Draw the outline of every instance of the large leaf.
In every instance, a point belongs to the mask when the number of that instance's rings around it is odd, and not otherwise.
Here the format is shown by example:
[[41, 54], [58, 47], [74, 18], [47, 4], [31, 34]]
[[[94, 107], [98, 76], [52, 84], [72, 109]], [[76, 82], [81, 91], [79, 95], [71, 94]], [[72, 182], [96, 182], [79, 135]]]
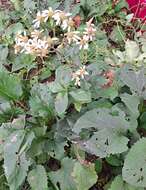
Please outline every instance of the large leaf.
[[125, 104], [129, 110], [130, 114], [136, 118], [139, 116], [139, 112], [138, 107], [140, 103], [140, 98], [137, 96], [131, 95], [124, 93], [126, 94], [123, 94], [120, 96], [122, 100]]
[[21, 97], [22, 93], [21, 81], [15, 76], [9, 75], [8, 73], [4, 72], [0, 72], [0, 98], [7, 100], [17, 100]]
[[110, 114], [108, 109], [103, 109], [97, 110], [99, 109], [94, 109], [92, 110], [87, 112], [78, 119], [73, 128], [73, 131], [79, 134], [82, 130], [83, 129], [87, 129], [94, 128], [100, 130], [98, 129], [110, 128], [121, 131], [126, 131], [129, 127], [129, 123], [125, 120], [124, 115], [117, 116], [113, 116]]
[[64, 158], [61, 163], [61, 169], [57, 170], [59, 171], [54, 172], [50, 172], [49, 175], [50, 178], [52, 183], [53, 183], [57, 190], [59, 190], [58, 185], [57, 187], [58, 182], [61, 189], [62, 190], [77, 190], [75, 182], [73, 181], [73, 177], [71, 175], [73, 171], [73, 169], [75, 162], [74, 160], [68, 158]]
[[100, 158], [104, 158], [111, 155], [112, 154], [118, 154], [127, 151], [128, 147], [127, 146], [129, 140], [128, 139], [128, 138], [122, 135], [117, 133], [110, 129], [104, 129], [94, 133], [94, 134], [89, 140], [82, 143], [81, 142], [81, 147], [89, 153], [93, 154], [100, 157]]
[[47, 116], [51, 117], [53, 113], [52, 107], [53, 105], [53, 97], [52, 99], [51, 94], [48, 86], [44, 84], [36, 84], [36, 86], [35, 84], [31, 90], [31, 95], [29, 103], [30, 105], [31, 113], [36, 116]]
[[5, 173], [10, 189], [11, 190], [15, 190], [19, 189], [20, 185], [24, 182], [30, 162], [26, 159], [25, 153], [21, 153], [23, 154], [19, 155], [19, 150], [22, 143], [24, 139], [25, 135], [25, 134], [24, 130], [17, 130], [10, 135], [7, 140], [4, 149], [4, 167]]
[[121, 176], [117, 176], [117, 178], [116, 176], [112, 183], [110, 188], [107, 190], [144, 190], [144, 188], [135, 187], [128, 184], [124, 182]]
[[143, 138], [141, 139], [133, 145], [126, 157], [124, 164], [124, 166], [122, 172], [123, 179], [128, 183], [134, 186], [139, 187], [146, 187], [146, 156], [145, 152], [146, 148], [146, 138]]
[[89, 163], [88, 165], [83, 165], [78, 162], [76, 162], [74, 166], [73, 172], [72, 175], [74, 177], [75, 181], [77, 184], [77, 190], [87, 190], [96, 183], [97, 179], [97, 174], [96, 176], [95, 168], [94, 164]]
[[64, 86], [68, 86], [71, 81], [72, 77], [72, 72], [71, 68], [70, 68], [67, 66], [60, 66], [56, 71], [55, 75], [56, 73], [56, 82], [58, 82], [62, 85]]
[[47, 179], [47, 175], [44, 167], [40, 165], [37, 165], [36, 168], [35, 168], [29, 172], [28, 177], [27, 179], [30, 185], [32, 190], [48, 190]]
[[125, 85], [127, 85], [134, 94], [136, 93], [137, 94], [140, 96], [145, 96], [146, 79], [144, 72], [144, 69], [140, 70], [136, 72], [129, 67], [125, 66], [121, 71], [120, 76], [121, 79]]

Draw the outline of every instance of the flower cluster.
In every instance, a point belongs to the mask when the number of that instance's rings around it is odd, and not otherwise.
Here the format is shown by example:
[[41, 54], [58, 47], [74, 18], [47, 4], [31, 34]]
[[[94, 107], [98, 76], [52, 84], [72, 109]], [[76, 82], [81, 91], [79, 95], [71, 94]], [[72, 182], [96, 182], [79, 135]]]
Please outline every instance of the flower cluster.
[[93, 41], [96, 35], [96, 32], [95, 25], [92, 23], [93, 19], [91, 19], [86, 23], [86, 27], [84, 33], [83, 31], [83, 35], [81, 35], [79, 31], [68, 31], [65, 35], [67, 39], [69, 44], [72, 42], [75, 42], [78, 46], [79, 44], [79, 49], [88, 49], [89, 45], [89, 42]]
[[62, 26], [60, 27], [64, 30], [68, 29], [70, 31], [73, 26], [74, 28], [74, 23], [71, 17], [70, 18], [71, 14], [72, 13], [66, 13], [60, 10], [57, 10], [53, 11], [53, 10], [50, 6], [48, 10], [45, 10], [41, 12], [40, 11], [38, 12], [35, 20], [33, 20], [34, 28], [39, 28], [42, 22], [46, 23], [49, 19], [53, 19], [55, 22], [57, 26]]
[[81, 67], [80, 68], [80, 69], [73, 73], [72, 78], [73, 82], [75, 79], [75, 84], [76, 86], [80, 86], [80, 80], [83, 79], [84, 79], [85, 75], [89, 75], [89, 74], [86, 70], [85, 66]]
[[22, 36], [22, 34], [17, 34], [16, 39], [15, 38], [16, 43], [14, 49], [15, 47], [15, 53], [21, 52], [21, 53], [23, 52], [27, 54], [31, 54], [36, 55], [42, 57], [46, 57], [49, 51], [49, 47], [50, 49], [54, 43], [59, 39], [55, 38], [51, 38], [50, 36], [44, 37], [41, 39], [38, 37], [40, 36], [42, 31], [40, 31], [34, 30], [31, 34], [31, 38], [28, 38], [25, 31]]
[[[43, 57], [47, 57], [49, 53], [50, 48], [57, 43], [57, 44], [56, 48], [61, 46], [61, 44], [66, 42], [69, 45], [73, 43], [79, 46], [79, 49], [88, 49], [89, 45], [89, 41], [90, 42], [94, 40], [96, 34], [96, 30], [94, 24], [92, 23], [93, 19], [91, 19], [86, 23], [86, 27], [83, 33], [80, 32], [75, 30], [74, 23], [73, 19], [70, 17], [71, 15], [70, 13], [66, 13], [60, 10], [56, 10], [54, 11], [51, 7], [47, 10], [40, 12], [40, 10], [37, 14], [36, 18], [33, 22], [34, 29], [31, 33], [31, 34], [27, 36], [26, 32], [20, 33], [17, 34], [15, 40], [15, 52], [16, 54], [20, 52], [21, 53], [23, 52], [27, 54], [33, 54], [37, 56]], [[54, 27], [57, 26], [61, 27], [63, 31], [66, 30], [62, 36], [58, 39], [55, 34], [56, 33], [53, 33], [53, 37], [49, 36], [48, 30], [44, 31], [46, 29], [42, 30], [38, 30], [41, 26], [41, 24], [46, 23], [52, 19], [54, 22]], [[51, 31], [49, 32], [54, 31], [54, 28], [53, 28], [49, 30]], [[45, 35], [48, 33], [48, 36]], [[62, 39], [62, 41], [58, 40]], [[63, 40], [62, 38], [63, 35]]]

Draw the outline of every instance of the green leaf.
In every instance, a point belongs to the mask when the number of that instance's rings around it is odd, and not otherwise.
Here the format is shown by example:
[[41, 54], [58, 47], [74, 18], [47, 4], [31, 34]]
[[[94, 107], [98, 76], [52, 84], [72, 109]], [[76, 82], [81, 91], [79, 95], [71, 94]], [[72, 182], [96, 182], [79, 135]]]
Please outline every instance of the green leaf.
[[20, 9], [20, 0], [10, 0], [14, 5], [15, 8], [18, 12]]
[[115, 166], [122, 166], [123, 164], [123, 160], [119, 157], [121, 156], [115, 155], [111, 155], [111, 156], [106, 158], [106, 160], [110, 165]]
[[2, 71], [2, 64], [6, 64], [6, 59], [8, 55], [8, 51], [9, 51], [7, 46], [1, 45], [0, 46], [0, 68]]
[[36, 168], [35, 168], [29, 172], [28, 177], [27, 179], [30, 185], [32, 190], [48, 190], [48, 188], [47, 175], [44, 167], [40, 165], [37, 165]]
[[22, 90], [21, 83], [20, 78], [19, 80], [16, 76], [12, 75], [14, 76], [7, 74], [9, 73], [4, 72], [0, 72], [0, 98], [4, 99], [5, 100], [18, 100], [22, 95]]
[[24, 181], [27, 174], [28, 166], [29, 168], [30, 163], [26, 158], [25, 152], [23, 152], [20, 156], [19, 154], [19, 150], [22, 143], [24, 139], [25, 135], [25, 134], [24, 130], [18, 130], [16, 131], [15, 131], [8, 137], [4, 147], [4, 167], [5, 173], [10, 189], [11, 190], [18, 190]]
[[138, 118], [139, 114], [138, 105], [139, 107], [140, 102], [140, 98], [138, 96], [130, 95], [125, 93], [120, 96], [122, 100], [125, 104], [129, 110], [131, 114], [134, 118]]
[[146, 138], [142, 138], [134, 144], [127, 155], [125, 160], [123, 169], [122, 170], [122, 175], [124, 180], [128, 183], [134, 186], [139, 187], [146, 187], [146, 156], [145, 152], [146, 146]]
[[127, 62], [132, 62], [136, 57], [137, 59], [137, 55], [138, 56], [140, 51], [139, 46], [135, 41], [133, 41], [127, 40], [125, 46], [126, 55], [127, 59]]
[[24, 8], [27, 10], [25, 11], [30, 11], [35, 10], [36, 6], [36, 2], [32, 0], [24, 0], [23, 4], [24, 2]]
[[71, 91], [70, 94], [75, 101], [76, 102], [78, 102], [82, 104], [91, 102], [91, 92], [82, 90], [80, 89], [76, 89], [78, 90]]
[[103, 129], [95, 133], [94, 134], [89, 140], [83, 143], [83, 149], [84, 149], [89, 153], [94, 154], [99, 157], [102, 158], [104, 158], [111, 155], [112, 154], [118, 154], [127, 151], [128, 149], [127, 145], [129, 140], [128, 139], [128, 138], [120, 134], [117, 133], [119, 132], [114, 132], [113, 130], [107, 129]]
[[57, 185], [58, 182], [61, 189], [62, 190], [77, 190], [75, 182], [73, 180], [72, 173], [75, 162], [74, 160], [68, 158], [64, 158], [61, 162], [61, 169], [60, 169], [57, 171], [53, 172], [49, 172], [49, 176], [51, 181], [56, 188], [58, 190], [59, 190], [59, 189]]
[[107, 190], [144, 190], [144, 188], [136, 187], [134, 187], [124, 182], [121, 176], [120, 175], [116, 177], [115, 178], [112, 183], [110, 188]]
[[64, 113], [66, 111], [68, 104], [68, 93], [66, 92], [61, 92], [57, 94], [55, 101], [55, 107], [56, 111], [59, 115]]
[[129, 67], [130, 66], [126, 66], [121, 70], [120, 77], [120, 78], [125, 85], [127, 85], [134, 94], [136, 93], [139, 96], [145, 96], [146, 98], [145, 94], [146, 78], [144, 73], [144, 69], [140, 70], [136, 72]]
[[110, 36], [111, 39], [116, 42], [120, 42], [124, 41], [125, 37], [125, 33], [123, 29], [121, 29], [123, 28], [119, 26], [115, 26]]
[[70, 67], [66, 66], [59, 66], [61, 67], [57, 68], [55, 75], [56, 73], [56, 82], [57, 82], [66, 87], [67, 86], [68, 86], [71, 81], [72, 77], [72, 71]]
[[104, 109], [95, 109], [88, 111], [78, 119], [73, 128], [73, 131], [78, 134], [83, 130], [81, 129], [88, 129], [93, 128], [98, 129], [102, 129], [106, 128], [118, 130], [119, 132], [122, 131], [124, 132], [125, 131], [129, 128], [129, 123], [125, 120], [124, 116], [120, 115], [121, 116], [112, 116], [109, 111], [110, 110], [106, 109], [102, 108]]
[[91, 163], [90, 163], [87, 165], [82, 165], [78, 162], [76, 162], [74, 166], [74, 167], [72, 175], [73, 176], [75, 181], [77, 184], [77, 190], [82, 190], [80, 189], [87, 190], [97, 182], [97, 178], [98, 178], [95, 171], [95, 165]]
[[52, 117], [53, 111], [53, 99], [51, 95], [50, 89], [49, 89], [48, 85], [44, 84], [35, 84], [31, 90], [31, 96], [29, 101], [31, 112], [34, 116], [38, 116], [43, 117], [45, 116]]

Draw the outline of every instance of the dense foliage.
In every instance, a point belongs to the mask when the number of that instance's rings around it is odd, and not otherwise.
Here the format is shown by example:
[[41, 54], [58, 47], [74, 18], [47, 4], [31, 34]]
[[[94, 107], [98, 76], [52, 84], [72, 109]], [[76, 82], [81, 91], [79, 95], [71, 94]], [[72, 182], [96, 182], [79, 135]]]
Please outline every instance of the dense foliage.
[[126, 190], [144, 190], [146, 186], [146, 73], [145, 65], [146, 61], [146, 44], [145, 23], [139, 19], [135, 19], [129, 11], [125, 0], [116, 1], [110, 0], [66, 0], [62, 1], [56, 0], [37, 1], [33, 0], [11, 0], [10, 10], [4, 9], [0, 11], [0, 137], [0, 190]]

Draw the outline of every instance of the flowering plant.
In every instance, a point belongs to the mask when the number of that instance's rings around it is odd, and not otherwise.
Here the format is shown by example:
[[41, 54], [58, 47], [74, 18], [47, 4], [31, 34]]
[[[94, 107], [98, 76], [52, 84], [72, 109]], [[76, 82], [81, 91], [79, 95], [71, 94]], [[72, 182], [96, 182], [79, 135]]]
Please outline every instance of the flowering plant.
[[[144, 190], [146, 186], [146, 169], [145, 165], [146, 159], [145, 153], [146, 141], [146, 72], [145, 68], [146, 60], [146, 44], [145, 33], [137, 32], [140, 28], [139, 22], [131, 22], [132, 18], [125, 0], [120, 1], [106, 0], [98, 0], [62, 1], [56, 0], [40, 1], [20, 0], [12, 2], [12, 10], [4, 10], [0, 12], [0, 137], [0, 190], [100, 190]], [[134, 1], [129, 1], [131, 7]]]

